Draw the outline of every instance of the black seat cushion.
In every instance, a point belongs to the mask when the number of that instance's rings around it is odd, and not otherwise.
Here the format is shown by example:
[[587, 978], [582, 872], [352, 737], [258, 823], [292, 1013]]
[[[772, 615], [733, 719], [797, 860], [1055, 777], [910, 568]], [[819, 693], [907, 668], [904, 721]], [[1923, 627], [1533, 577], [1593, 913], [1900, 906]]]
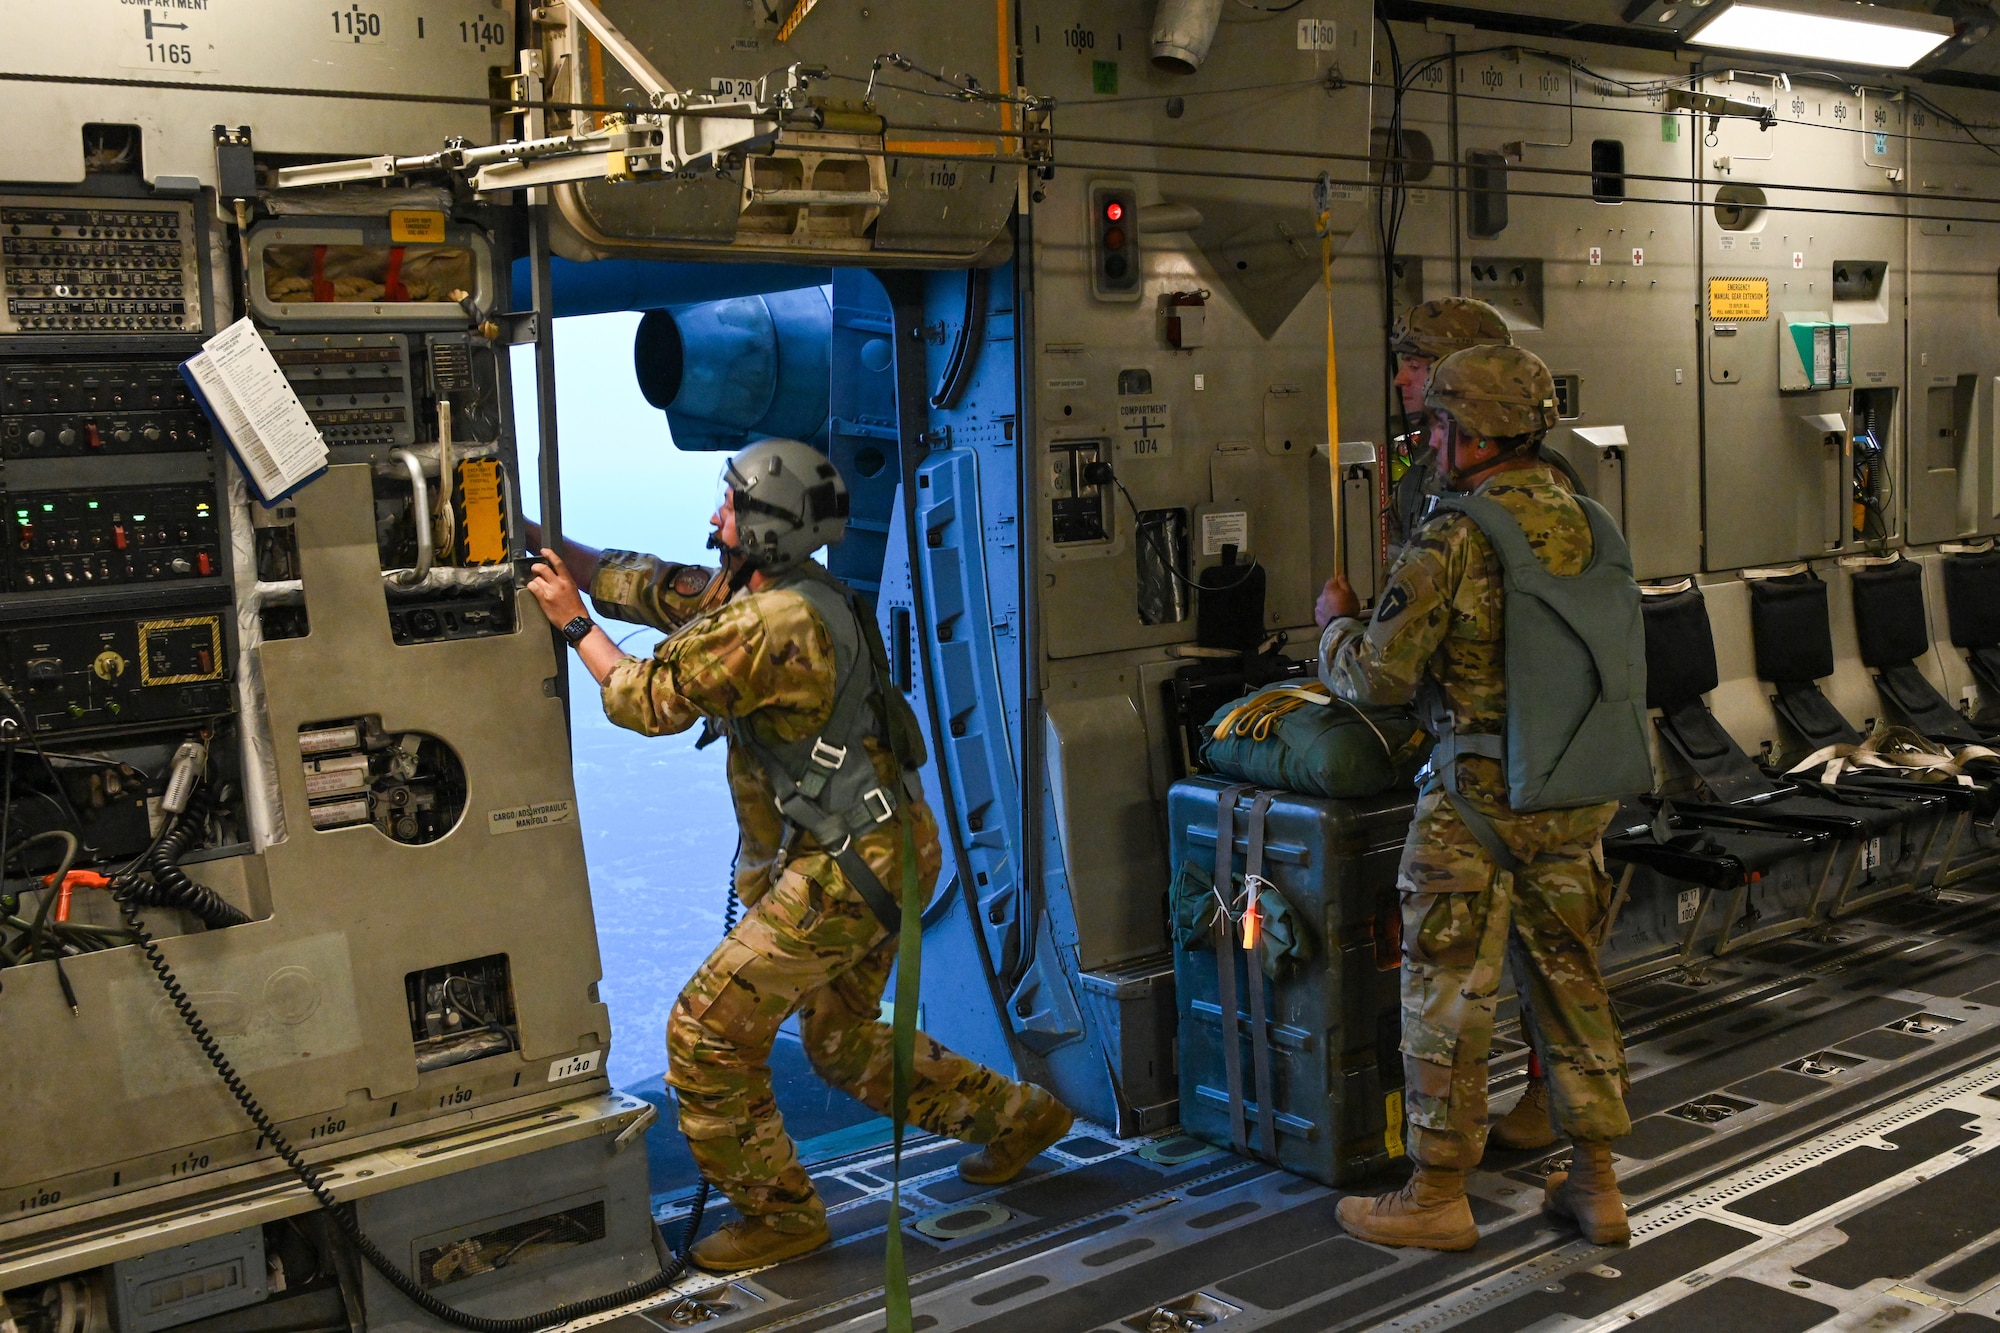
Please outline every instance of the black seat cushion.
[[1815, 681], [1780, 683], [1772, 701], [1775, 711], [1814, 750], [1830, 745], [1858, 745], [1862, 739], [1861, 733], [1847, 721], [1821, 691]]
[[1664, 712], [1655, 722], [1665, 742], [1689, 765], [1710, 798], [1727, 804], [1771, 795], [1781, 788], [1761, 772], [1698, 699]]
[[1912, 794], [1867, 793], [1822, 785], [1814, 789], [1801, 788], [1771, 800], [1725, 806], [1690, 804], [1685, 807], [1693, 819], [1825, 834], [1844, 842], [1878, 836], [1915, 820], [1939, 818], [1949, 807], [1942, 793]]
[[2000, 644], [1972, 647], [1968, 653], [1969, 665], [1981, 689], [1989, 700], [2000, 698]]
[[2000, 644], [2000, 547], [1985, 552], [1956, 554], [1946, 557], [1942, 564], [1951, 642], [1960, 648], [1973, 649]]
[[1916, 561], [1900, 560], [1890, 565], [1860, 570], [1852, 575], [1853, 606], [1861, 658], [1866, 667], [1877, 669], [1908, 663], [1930, 651], [1930, 639], [1925, 611], [1922, 568]]
[[1959, 744], [1981, 743], [1982, 735], [1969, 719], [1952, 707], [1913, 663], [1884, 666], [1877, 678], [1878, 692], [1886, 701], [1903, 714], [1918, 731], [1931, 739]]
[[1757, 808], [1760, 814], [1767, 814], [1774, 823], [1836, 832], [1844, 836], [1874, 835], [1905, 823], [1918, 816], [1935, 814], [1945, 806], [1942, 796], [1900, 803], [1892, 799], [1871, 799], [1855, 794], [1838, 799], [1830, 795], [1799, 794]]
[[1642, 603], [1646, 642], [1648, 707], [1672, 711], [1718, 687], [1719, 677], [1713, 636], [1700, 589], [1692, 587], [1679, 593], [1644, 596]]
[[1775, 683], [1810, 682], [1832, 675], [1835, 666], [1828, 611], [1826, 584], [1809, 571], [1794, 575], [1750, 581], [1753, 643], [1759, 678]]

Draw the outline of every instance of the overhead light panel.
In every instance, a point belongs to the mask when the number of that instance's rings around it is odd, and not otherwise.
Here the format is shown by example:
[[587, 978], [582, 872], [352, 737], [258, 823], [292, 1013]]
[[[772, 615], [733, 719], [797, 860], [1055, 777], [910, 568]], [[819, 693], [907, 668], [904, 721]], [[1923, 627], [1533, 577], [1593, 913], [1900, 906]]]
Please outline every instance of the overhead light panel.
[[1853, 0], [1735, 0], [1690, 35], [1689, 42], [1703, 46], [1850, 65], [1906, 69], [1952, 37], [1954, 29], [1949, 18], [1882, 7]]

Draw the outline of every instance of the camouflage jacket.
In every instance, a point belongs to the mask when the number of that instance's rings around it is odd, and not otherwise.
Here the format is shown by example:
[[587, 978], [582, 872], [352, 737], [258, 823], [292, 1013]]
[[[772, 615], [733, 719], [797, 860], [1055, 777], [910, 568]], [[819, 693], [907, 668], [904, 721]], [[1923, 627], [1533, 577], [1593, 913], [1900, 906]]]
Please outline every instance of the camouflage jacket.
[[[1503, 634], [1504, 591], [1500, 559], [1476, 524], [1464, 515], [1446, 511], [1425, 522], [1395, 564], [1369, 621], [1340, 617], [1329, 624], [1321, 636], [1319, 675], [1332, 692], [1352, 701], [1380, 705], [1409, 705], [1424, 691], [1451, 713], [1461, 733], [1502, 733], [1505, 727], [1507, 686]], [[1504, 506], [1519, 524], [1541, 560], [1554, 574], [1579, 574], [1593, 554], [1589, 521], [1554, 467], [1539, 465], [1498, 473], [1479, 492]], [[1460, 761], [1461, 791], [1489, 814], [1509, 815], [1506, 781], [1498, 762], [1469, 756]], [[1536, 821], [1575, 817], [1579, 828], [1601, 823], [1610, 805], [1535, 814]]]
[[[751, 727], [760, 738], [777, 744], [817, 736], [831, 716], [836, 684], [835, 647], [821, 616], [801, 594], [781, 588], [730, 593], [727, 579], [710, 567], [674, 564], [634, 552], [606, 551], [589, 591], [598, 614], [667, 631], [650, 657], [621, 657], [602, 684], [602, 703], [610, 722], [646, 735], [679, 733], [707, 718], [730, 739], [727, 771], [740, 832], [735, 887], [746, 906], [760, 898], [774, 880], [784, 827], [762, 767], [734, 737], [735, 728]], [[893, 819], [858, 839], [855, 846], [891, 893], [900, 892], [901, 828]], [[922, 801], [906, 802], [921, 864], [936, 862], [936, 825]], [[871, 736], [865, 744], [884, 785], [894, 790], [898, 769], [889, 748]], [[803, 832], [793, 847], [794, 858], [819, 850]]]

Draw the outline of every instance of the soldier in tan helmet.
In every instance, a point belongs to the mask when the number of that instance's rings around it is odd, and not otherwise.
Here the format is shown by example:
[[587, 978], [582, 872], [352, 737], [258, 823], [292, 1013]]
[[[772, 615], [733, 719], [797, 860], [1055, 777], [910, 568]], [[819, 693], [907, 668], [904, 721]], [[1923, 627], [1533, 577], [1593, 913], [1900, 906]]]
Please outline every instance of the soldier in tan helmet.
[[1484, 301], [1453, 295], [1418, 303], [1395, 322], [1390, 341], [1396, 360], [1395, 386], [1406, 428], [1400, 449], [1392, 449], [1392, 470], [1394, 531], [1389, 535], [1392, 560], [1420, 525], [1431, 496], [1436, 492], [1435, 474], [1429, 464], [1427, 413], [1424, 399], [1432, 367], [1451, 354], [1474, 346], [1511, 344], [1511, 332], [1499, 310]]
[[[1426, 395], [1433, 367], [1444, 358], [1473, 346], [1512, 345], [1511, 331], [1497, 307], [1472, 298], [1453, 296], [1421, 302], [1405, 313], [1392, 328], [1391, 345], [1397, 364], [1395, 383], [1407, 429], [1400, 471], [1392, 458], [1394, 497], [1390, 512], [1396, 529], [1391, 533], [1388, 553], [1392, 563], [1420, 527], [1439, 485], [1428, 442]], [[1529, 1150], [1550, 1146], [1555, 1140], [1545, 1081], [1537, 1053], [1530, 1051], [1528, 1084], [1509, 1112], [1491, 1127], [1489, 1143], [1510, 1150]], [[1575, 480], [1565, 469], [1557, 480], [1575, 490]]]
[[1542, 436], [1556, 421], [1553, 380], [1541, 360], [1520, 347], [1485, 345], [1452, 354], [1434, 367], [1426, 396], [1437, 466], [1449, 490], [1473, 494], [1425, 522], [1396, 564], [1370, 620], [1358, 620], [1358, 600], [1339, 574], [1321, 597], [1320, 676], [1333, 692], [1358, 704], [1403, 705], [1420, 699], [1443, 740], [1424, 779], [1399, 874], [1403, 913], [1403, 1034], [1408, 1148], [1416, 1170], [1407, 1188], [1375, 1199], [1343, 1199], [1338, 1214], [1350, 1233], [1376, 1243], [1452, 1250], [1470, 1248], [1478, 1239], [1464, 1191], [1465, 1172], [1479, 1162], [1487, 1137], [1488, 1056], [1502, 964], [1510, 956], [1522, 993], [1524, 1025], [1545, 1066], [1555, 1114], [1577, 1145], [1572, 1172], [1551, 1176], [1545, 1207], [1603, 1245], [1630, 1235], [1611, 1164], [1610, 1141], [1628, 1133], [1625, 1052], [1592, 945], [1611, 896], [1598, 842], [1617, 801], [1515, 810], [1505, 756], [1518, 734], [1509, 725], [1502, 552], [1484, 529], [1496, 504], [1520, 536], [1510, 538], [1511, 558], [1567, 578], [1609, 566], [1611, 600], [1624, 599], [1636, 625], [1637, 592], [1621, 542], [1605, 515], [1600, 526], [1540, 455]]

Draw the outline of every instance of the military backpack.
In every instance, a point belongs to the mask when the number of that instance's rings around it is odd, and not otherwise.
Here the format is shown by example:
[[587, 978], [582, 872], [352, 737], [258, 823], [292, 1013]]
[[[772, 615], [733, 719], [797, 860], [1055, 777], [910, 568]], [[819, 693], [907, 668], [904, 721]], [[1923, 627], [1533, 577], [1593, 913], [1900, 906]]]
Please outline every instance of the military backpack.
[[1647, 731], [1644, 624], [1629, 549], [1608, 511], [1584, 495], [1574, 497], [1590, 521], [1593, 554], [1585, 570], [1570, 576], [1554, 574], [1539, 560], [1516, 519], [1498, 500], [1478, 493], [1439, 496], [1437, 507], [1462, 513], [1480, 528], [1502, 563], [1504, 593], [1503, 627], [1507, 709], [1504, 735], [1456, 734], [1447, 715], [1437, 716], [1440, 740], [1431, 762], [1460, 817], [1505, 869], [1515, 864], [1489, 821], [1457, 794], [1456, 759], [1476, 753], [1499, 761], [1505, 771], [1510, 809], [1522, 813], [1595, 804], [1651, 790], [1653, 781]]

